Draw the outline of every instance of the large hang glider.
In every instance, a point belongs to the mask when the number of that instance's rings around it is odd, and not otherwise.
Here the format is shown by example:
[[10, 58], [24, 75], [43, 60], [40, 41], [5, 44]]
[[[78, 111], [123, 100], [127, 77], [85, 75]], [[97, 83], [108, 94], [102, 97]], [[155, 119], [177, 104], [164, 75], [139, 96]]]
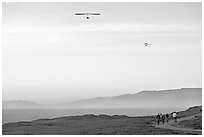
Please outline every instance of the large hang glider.
[[75, 13], [75, 15], [85, 15], [86, 17], [86, 19], [90, 19], [90, 16], [100, 15], [100, 13], [96, 12], [82, 12], [80, 13]]

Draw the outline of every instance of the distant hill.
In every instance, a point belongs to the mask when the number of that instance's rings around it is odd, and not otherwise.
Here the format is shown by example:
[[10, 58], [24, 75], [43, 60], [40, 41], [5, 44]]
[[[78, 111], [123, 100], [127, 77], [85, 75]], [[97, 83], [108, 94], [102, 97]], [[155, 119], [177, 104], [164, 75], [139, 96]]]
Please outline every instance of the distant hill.
[[202, 105], [202, 88], [182, 88], [180, 89], [167, 90], [155, 91], [142, 91], [138, 93], [134, 94], [127, 94], [118, 96], [110, 97], [100, 97], [82, 100], [67, 103], [60, 105], [64, 107], [85, 108], [186, 108], [190, 106], [201, 105]]
[[21, 109], [26, 108], [24, 109], [33, 108], [38, 108], [44, 106], [37, 103], [29, 101], [17, 100], [14, 101], [3, 101], [2, 106], [3, 109], [12, 109], [23, 108]]
[[28, 101], [16, 100], [18, 101], [3, 101], [3, 109], [8, 108], [8, 109], [17, 108], [50, 108], [54, 107], [73, 108], [187, 108], [191, 106], [202, 105], [202, 88], [182, 88], [180, 89], [167, 90], [153, 91], [142, 91], [135, 94], [126, 94], [118, 96], [108, 97], [100, 97], [87, 99], [76, 101], [55, 105], [42, 105], [34, 102]]

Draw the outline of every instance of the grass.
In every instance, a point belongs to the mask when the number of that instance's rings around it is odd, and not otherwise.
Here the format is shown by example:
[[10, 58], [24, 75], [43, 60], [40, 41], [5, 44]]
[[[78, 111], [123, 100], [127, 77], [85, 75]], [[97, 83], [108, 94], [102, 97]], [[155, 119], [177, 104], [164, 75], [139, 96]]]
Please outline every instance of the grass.
[[[155, 128], [154, 123], [156, 120], [156, 116], [131, 117], [120, 115], [108, 116], [110, 115], [94, 115], [90, 114], [88, 115], [76, 116], [72, 116], [50, 119], [42, 119], [29, 122], [23, 122], [7, 123], [2, 126], [2, 134], [17, 135], [24, 135], [28, 134], [39, 135], [84, 135], [82, 134], [89, 135], [96, 135], [100, 134], [107, 135], [163, 135], [184, 134], [182, 135], [191, 134], [197, 134], [195, 133], [190, 133], [182, 131], [176, 131], [165, 129]], [[181, 116], [192, 114], [187, 111], [180, 112]], [[202, 123], [202, 118], [197, 118], [195, 122], [193, 119], [193, 122], [198, 123]], [[186, 122], [180, 124], [186, 126]], [[193, 113], [196, 111], [192, 111]]]
[[196, 116], [196, 117], [190, 120], [181, 121], [178, 125], [180, 127], [188, 128], [197, 129], [202, 129], [202, 116]]

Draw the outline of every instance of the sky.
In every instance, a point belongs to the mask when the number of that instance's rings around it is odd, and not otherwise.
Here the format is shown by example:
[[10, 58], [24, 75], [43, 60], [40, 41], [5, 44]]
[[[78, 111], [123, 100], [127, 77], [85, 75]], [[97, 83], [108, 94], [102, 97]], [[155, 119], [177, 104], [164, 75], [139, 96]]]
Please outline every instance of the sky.
[[[7, 2], [3, 2], [2, 6], [3, 42], [3, 87], [2, 94], [3, 100], [28, 100], [46, 104], [50, 104], [67, 102], [75, 100], [103, 96], [114, 96], [128, 93], [132, 94], [142, 90], [151, 90], [170, 89], [188, 87], [202, 87], [202, 2], [174, 3], [156, 3], [126, 2], [120, 3], [118, 2], [98, 3], [88, 2], [84, 3], [80, 2], [75, 3], [71, 2], [42, 2], [30, 3], [21, 2], [17, 3]], [[88, 21], [85, 16], [75, 16], [74, 12], [100, 12], [101, 16], [91, 16]], [[145, 47], [143, 42], [150, 42], [152, 45]]]

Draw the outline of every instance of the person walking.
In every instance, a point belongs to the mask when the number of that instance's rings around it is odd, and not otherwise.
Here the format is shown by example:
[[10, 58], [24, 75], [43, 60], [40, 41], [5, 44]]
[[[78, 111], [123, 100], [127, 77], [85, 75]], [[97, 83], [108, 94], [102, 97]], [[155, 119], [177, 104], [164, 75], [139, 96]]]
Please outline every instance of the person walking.
[[174, 111], [172, 115], [175, 123], [176, 121], [177, 123], [177, 113]]
[[162, 117], [162, 113], [160, 113], [160, 120]]
[[161, 123], [160, 122], [160, 114], [158, 112], [157, 119], [157, 124]]
[[161, 118], [164, 125], [165, 121], [165, 115], [162, 115], [162, 118]]
[[169, 118], [169, 114], [167, 112], [166, 114], [166, 122], [168, 123]]

